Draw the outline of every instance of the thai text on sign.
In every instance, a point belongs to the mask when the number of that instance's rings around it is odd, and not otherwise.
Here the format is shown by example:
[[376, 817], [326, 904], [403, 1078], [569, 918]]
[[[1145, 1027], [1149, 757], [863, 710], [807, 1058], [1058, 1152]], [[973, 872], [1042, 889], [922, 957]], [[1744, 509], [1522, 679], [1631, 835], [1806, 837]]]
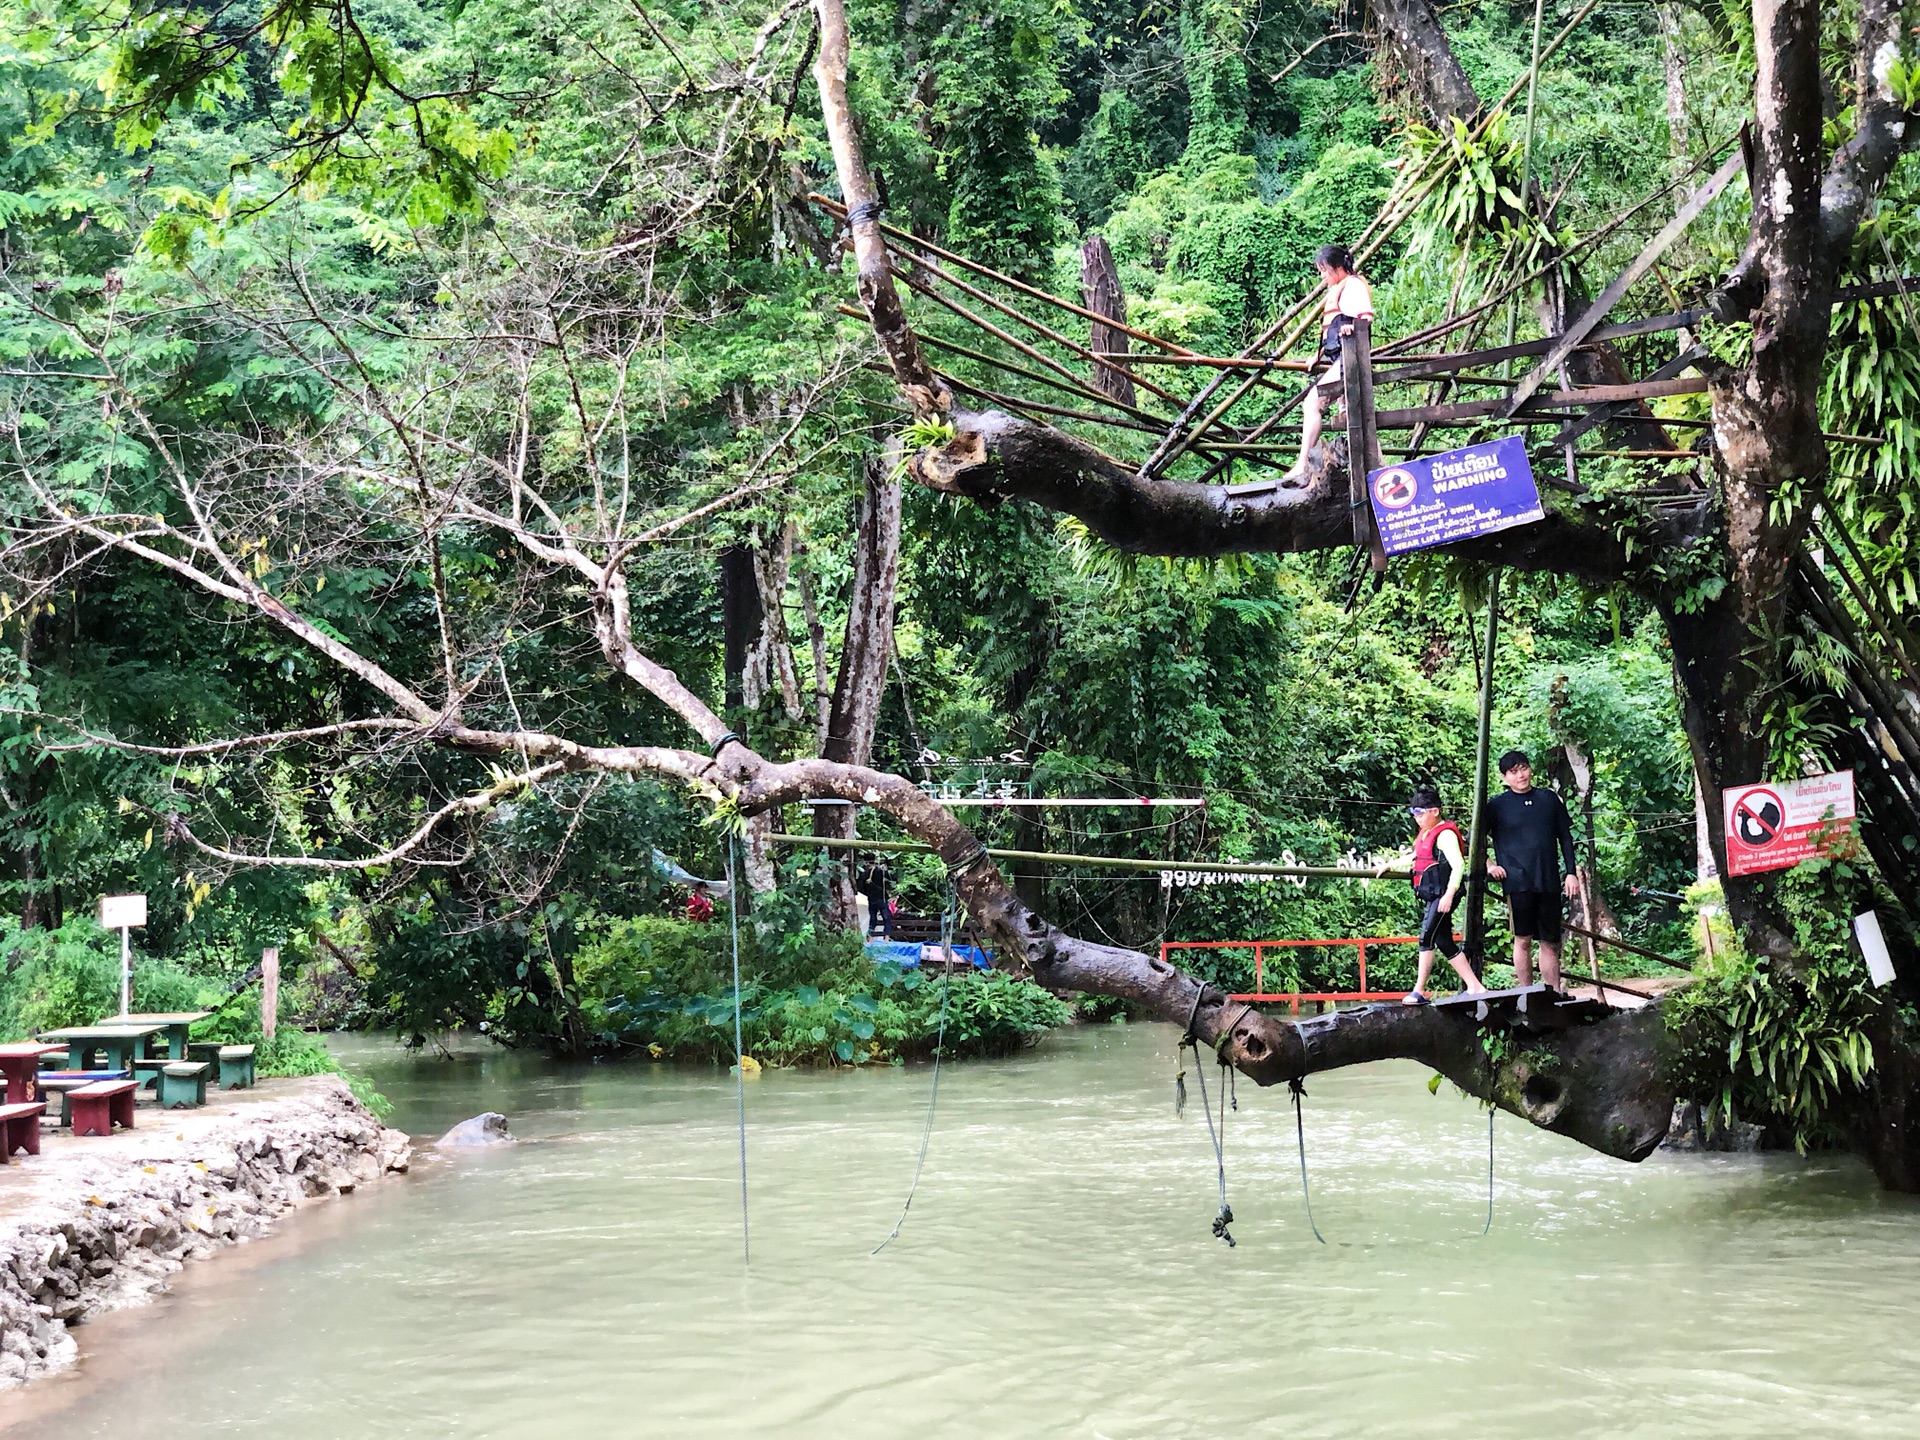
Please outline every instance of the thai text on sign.
[[1855, 790], [1852, 770], [1798, 779], [1727, 788], [1723, 793], [1728, 875], [1736, 876], [1789, 868], [1807, 859], [1828, 854], [1837, 841], [1851, 834], [1855, 812]]
[[1513, 436], [1387, 467], [1368, 473], [1368, 489], [1383, 549], [1389, 556], [1489, 534], [1542, 518], [1544, 513], [1522, 438]]

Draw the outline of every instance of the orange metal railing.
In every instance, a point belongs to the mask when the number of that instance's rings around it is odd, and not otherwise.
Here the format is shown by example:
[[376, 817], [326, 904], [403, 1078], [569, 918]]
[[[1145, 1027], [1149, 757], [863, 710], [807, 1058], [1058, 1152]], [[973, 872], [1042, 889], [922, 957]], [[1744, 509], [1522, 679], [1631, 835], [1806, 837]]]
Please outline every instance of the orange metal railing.
[[[1254, 953], [1255, 991], [1230, 995], [1232, 1000], [1259, 1002], [1288, 1002], [1296, 1015], [1302, 1001], [1330, 1001], [1401, 1000], [1409, 992], [1369, 990], [1367, 978], [1367, 948], [1398, 944], [1418, 944], [1418, 936], [1348, 937], [1251, 941], [1163, 942], [1160, 949], [1161, 960], [1166, 961], [1172, 951], [1200, 949], [1251, 949]], [[1267, 950], [1351, 946], [1356, 950], [1359, 987], [1357, 991], [1266, 992], [1264, 982], [1264, 955]]]

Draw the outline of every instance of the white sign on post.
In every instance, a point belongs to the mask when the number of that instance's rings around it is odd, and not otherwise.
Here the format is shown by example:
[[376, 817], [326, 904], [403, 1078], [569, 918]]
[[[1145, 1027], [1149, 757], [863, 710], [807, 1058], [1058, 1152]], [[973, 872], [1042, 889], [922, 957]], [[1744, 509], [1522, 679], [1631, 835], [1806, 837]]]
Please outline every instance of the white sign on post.
[[99, 923], [103, 929], [143, 928], [147, 922], [146, 896], [142, 894], [101, 896], [99, 903]]
[[121, 934], [122, 979], [119, 1012], [123, 1015], [130, 1013], [131, 993], [131, 956], [130, 929], [144, 927], [147, 922], [147, 907], [145, 894], [102, 896], [99, 903], [99, 923], [103, 929], [118, 929]]

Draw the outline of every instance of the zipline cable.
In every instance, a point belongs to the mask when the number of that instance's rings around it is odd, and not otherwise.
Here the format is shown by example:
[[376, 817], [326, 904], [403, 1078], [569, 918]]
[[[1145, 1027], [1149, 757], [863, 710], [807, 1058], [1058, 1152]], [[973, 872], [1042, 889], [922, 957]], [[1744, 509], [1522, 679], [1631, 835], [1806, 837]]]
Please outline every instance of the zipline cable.
[[729, 834], [726, 849], [726, 863], [732, 946], [732, 971], [736, 1052], [736, 1083], [742, 1228], [743, 1264], [750, 1263], [750, 1241], [748, 1195], [748, 1182], [744, 1104], [745, 1059], [743, 1043], [739, 947], [739, 895], [736, 885], [735, 838]]
[[898, 1237], [912, 1203], [928, 1152], [937, 1101], [946, 1022], [951, 991], [954, 958], [951, 943], [959, 897], [955, 891], [950, 896], [942, 916], [941, 945], [943, 959], [942, 996], [931, 1085], [918, 1160], [900, 1215], [890, 1233], [869, 1254], [875, 1257]]

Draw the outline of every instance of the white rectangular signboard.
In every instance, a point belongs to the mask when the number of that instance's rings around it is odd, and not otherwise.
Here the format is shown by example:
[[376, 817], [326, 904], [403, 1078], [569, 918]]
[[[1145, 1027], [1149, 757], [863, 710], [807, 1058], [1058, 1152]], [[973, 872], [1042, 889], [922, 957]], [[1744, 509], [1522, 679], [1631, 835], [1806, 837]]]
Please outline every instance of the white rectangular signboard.
[[147, 922], [147, 907], [145, 894], [101, 896], [99, 904], [99, 923], [103, 929], [142, 928]]

